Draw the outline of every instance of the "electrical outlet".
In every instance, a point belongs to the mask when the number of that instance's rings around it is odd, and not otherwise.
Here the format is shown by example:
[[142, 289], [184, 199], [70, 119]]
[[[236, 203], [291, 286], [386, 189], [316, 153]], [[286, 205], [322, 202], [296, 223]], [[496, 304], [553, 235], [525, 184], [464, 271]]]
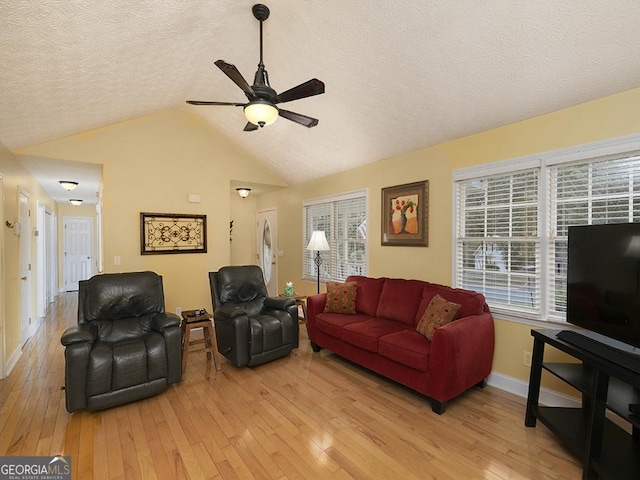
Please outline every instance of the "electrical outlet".
[[523, 365], [527, 367], [531, 367], [532, 359], [532, 354], [531, 352], [523, 351]]

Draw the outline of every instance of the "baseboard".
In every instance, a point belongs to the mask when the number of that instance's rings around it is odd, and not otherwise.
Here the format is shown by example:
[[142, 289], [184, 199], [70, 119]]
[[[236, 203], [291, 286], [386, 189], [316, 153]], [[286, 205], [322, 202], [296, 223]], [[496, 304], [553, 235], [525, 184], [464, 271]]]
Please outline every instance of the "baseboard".
[[[490, 385], [526, 399], [528, 395], [528, 382], [523, 381], [518, 379], [494, 372], [489, 375], [487, 382]], [[556, 391], [541, 387], [539, 398], [539, 403], [545, 405], [550, 405], [564, 407], [580, 407], [581, 403], [579, 398], [560, 393]]]
[[22, 353], [22, 347], [19, 347], [6, 359], [4, 373], [3, 379], [4, 378], [8, 377], [17, 363]]

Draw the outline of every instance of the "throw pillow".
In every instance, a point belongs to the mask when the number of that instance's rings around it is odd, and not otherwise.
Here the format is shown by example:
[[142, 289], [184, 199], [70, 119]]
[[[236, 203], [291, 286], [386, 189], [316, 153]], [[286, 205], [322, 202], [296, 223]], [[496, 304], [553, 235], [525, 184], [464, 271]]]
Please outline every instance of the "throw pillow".
[[425, 336], [428, 340], [432, 340], [436, 330], [454, 319], [461, 305], [453, 302], [448, 301], [439, 295], [437, 293], [430, 302], [428, 306], [416, 327], [417, 332]]
[[327, 294], [327, 299], [324, 312], [340, 313], [347, 314], [356, 314], [356, 300], [357, 282], [348, 282], [344, 283], [332, 282], [326, 282]]

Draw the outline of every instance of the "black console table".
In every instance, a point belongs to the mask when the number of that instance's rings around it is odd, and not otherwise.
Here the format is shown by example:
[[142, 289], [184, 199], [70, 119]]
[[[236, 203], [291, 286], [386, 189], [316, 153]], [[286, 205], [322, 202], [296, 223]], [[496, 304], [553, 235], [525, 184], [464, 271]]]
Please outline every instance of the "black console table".
[[[640, 374], [606, 358], [557, 338], [558, 330], [531, 330], [534, 341], [525, 422], [526, 427], [535, 427], [538, 419], [563, 441], [583, 463], [583, 479], [640, 479], [640, 414], [630, 413], [629, 405], [640, 405]], [[540, 384], [543, 368], [581, 392], [582, 398], [581, 406], [577, 408], [539, 406]], [[546, 343], [581, 361], [581, 363], [547, 363], [542, 360]], [[604, 414], [609, 411], [624, 420], [614, 423]], [[627, 429], [620, 427], [620, 423], [628, 425]]]

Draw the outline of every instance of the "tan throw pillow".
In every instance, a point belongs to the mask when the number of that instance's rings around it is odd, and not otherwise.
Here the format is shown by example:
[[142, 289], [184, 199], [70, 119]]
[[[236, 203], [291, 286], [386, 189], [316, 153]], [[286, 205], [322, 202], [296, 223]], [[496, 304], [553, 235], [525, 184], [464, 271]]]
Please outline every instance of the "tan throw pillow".
[[356, 314], [356, 300], [357, 282], [348, 282], [344, 283], [332, 282], [326, 282], [327, 294], [327, 299], [324, 312], [340, 313], [347, 314]]
[[425, 336], [428, 340], [432, 340], [434, 334], [437, 329], [450, 322], [454, 319], [461, 305], [456, 303], [450, 302], [437, 294], [432, 299], [416, 327], [417, 332]]

